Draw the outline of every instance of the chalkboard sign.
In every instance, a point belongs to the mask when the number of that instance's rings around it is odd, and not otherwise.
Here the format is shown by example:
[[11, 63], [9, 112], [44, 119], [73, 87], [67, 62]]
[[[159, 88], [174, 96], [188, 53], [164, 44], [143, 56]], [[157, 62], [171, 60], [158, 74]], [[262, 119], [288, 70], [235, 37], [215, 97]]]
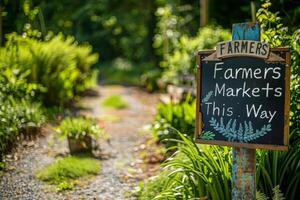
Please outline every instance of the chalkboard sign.
[[198, 56], [197, 99], [196, 129], [196, 141], [200, 143], [224, 145], [239, 147], [286, 150], [288, 145], [289, 96], [290, 56], [288, 49], [272, 49], [269, 58], [265, 59], [245, 55], [243, 56], [236, 56], [218, 59], [215, 51], [199, 52]]

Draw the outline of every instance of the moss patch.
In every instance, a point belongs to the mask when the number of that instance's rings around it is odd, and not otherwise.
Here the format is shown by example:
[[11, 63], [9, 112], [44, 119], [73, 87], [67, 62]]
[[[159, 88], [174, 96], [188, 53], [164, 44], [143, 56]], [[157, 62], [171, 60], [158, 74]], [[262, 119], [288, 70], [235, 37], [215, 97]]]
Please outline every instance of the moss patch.
[[98, 160], [83, 156], [71, 156], [67, 157], [58, 159], [53, 163], [47, 166], [43, 169], [37, 173], [37, 178], [41, 180], [50, 184], [56, 185], [59, 191], [72, 190], [79, 182], [79, 178], [81, 178], [98, 174], [100, 170], [100, 163]]
[[119, 95], [112, 95], [108, 97], [102, 102], [102, 104], [103, 106], [116, 109], [123, 109], [128, 107], [129, 106], [127, 102]]
[[106, 114], [101, 116], [100, 115], [99, 120], [101, 120], [105, 122], [109, 122], [113, 123], [121, 121], [121, 118], [120, 117], [115, 115], [110, 115]]

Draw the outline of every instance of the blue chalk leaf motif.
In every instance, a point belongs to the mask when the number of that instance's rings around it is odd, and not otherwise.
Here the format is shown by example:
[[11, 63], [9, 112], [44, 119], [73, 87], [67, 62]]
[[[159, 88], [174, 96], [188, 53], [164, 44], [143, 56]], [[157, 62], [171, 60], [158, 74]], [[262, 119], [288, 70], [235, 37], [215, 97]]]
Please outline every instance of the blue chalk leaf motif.
[[237, 119], [231, 119], [225, 124], [223, 118], [221, 117], [219, 122], [213, 117], [212, 117], [209, 122], [211, 127], [215, 130], [220, 133], [230, 141], [232, 142], [236, 141], [244, 143], [247, 143], [257, 139], [264, 136], [269, 132], [272, 130], [271, 125], [272, 124], [268, 124], [264, 125], [259, 129], [254, 129], [251, 121], [245, 121], [242, 123], [237, 123]]
[[204, 103], [208, 102], [212, 95], [213, 95], [213, 91], [209, 91], [202, 100], [202, 103]]
[[200, 139], [207, 140], [213, 140], [215, 136], [216, 135], [212, 132], [210, 131], [206, 131], [202, 133]]

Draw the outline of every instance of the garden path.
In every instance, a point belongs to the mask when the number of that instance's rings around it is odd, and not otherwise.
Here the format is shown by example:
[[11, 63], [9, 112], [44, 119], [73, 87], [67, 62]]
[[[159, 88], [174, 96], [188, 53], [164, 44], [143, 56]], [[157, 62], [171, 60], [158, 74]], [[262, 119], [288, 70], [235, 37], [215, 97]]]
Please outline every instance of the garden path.
[[[35, 173], [44, 166], [54, 161], [55, 157], [59, 155], [66, 155], [68, 151], [66, 141], [60, 142], [53, 138], [53, 129], [49, 126], [45, 127], [43, 132], [45, 136], [39, 138], [34, 142], [24, 142], [18, 146], [15, 152], [7, 157], [7, 170], [1, 175], [0, 182], [0, 199], [20, 199], [24, 200], [45, 199], [88, 199], [111, 200], [135, 199], [129, 195], [137, 186], [139, 181], [149, 176], [158, 168], [158, 164], [145, 167], [141, 167], [143, 162], [139, 157], [138, 151], [145, 148], [144, 144], [146, 135], [142, 134], [144, 126], [152, 122], [158, 100], [158, 96], [153, 94], [149, 94], [135, 87], [113, 86], [98, 86], [95, 95], [86, 96], [82, 100], [80, 104], [81, 109], [76, 111], [82, 114], [101, 118], [101, 123], [110, 136], [109, 143], [104, 141], [99, 141], [102, 167], [101, 172], [96, 177], [83, 181], [74, 191], [56, 193], [54, 187], [38, 181], [35, 177]], [[104, 98], [114, 94], [121, 95], [129, 104], [128, 109], [118, 110], [103, 109], [101, 102]]]

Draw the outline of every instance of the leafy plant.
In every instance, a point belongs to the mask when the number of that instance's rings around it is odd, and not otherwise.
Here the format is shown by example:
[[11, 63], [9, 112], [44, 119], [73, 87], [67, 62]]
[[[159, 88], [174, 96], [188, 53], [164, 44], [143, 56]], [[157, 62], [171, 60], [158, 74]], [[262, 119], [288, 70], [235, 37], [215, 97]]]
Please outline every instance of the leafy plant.
[[300, 67], [299, 63], [300, 53], [300, 30], [299, 28], [292, 33], [282, 22], [282, 18], [279, 16], [279, 12], [275, 12], [270, 11], [272, 4], [270, 0], [266, 0], [262, 7], [258, 10], [257, 14], [257, 18], [261, 25], [263, 30], [262, 39], [265, 41], [270, 43], [272, 47], [280, 47], [285, 46], [291, 48], [291, 56], [292, 60], [291, 69], [291, 110], [290, 114], [291, 120], [291, 125], [299, 128], [300, 114], [300, 97], [300, 92], [299, 88], [300, 78]]
[[198, 33], [195, 37], [189, 37], [186, 35], [181, 36], [178, 40], [178, 44], [175, 46], [173, 51], [166, 58], [162, 63], [162, 68], [163, 66], [164, 71], [162, 75], [162, 80], [165, 82], [174, 84], [178, 85], [183, 84], [192, 86], [195, 81], [193, 79], [192, 81], [182, 77], [194, 76], [195, 72], [195, 65], [196, 67], [195, 59], [193, 55], [199, 50], [205, 50], [214, 48], [217, 42], [223, 41], [225, 40], [229, 40], [231, 35], [229, 31], [217, 26], [216, 27], [212, 26], [206, 26], [208, 27], [201, 28]]
[[178, 143], [170, 139], [180, 139], [176, 131], [177, 130], [187, 135], [188, 137], [193, 138], [195, 125], [195, 116], [196, 100], [190, 100], [189, 96], [184, 102], [176, 104], [172, 103], [165, 104], [161, 104], [158, 106], [157, 113], [155, 120], [152, 126], [155, 135], [159, 140], [164, 142], [168, 147], [176, 145]]
[[[11, 149], [18, 140], [22, 134], [26, 139], [28, 136], [35, 135], [39, 129], [45, 121], [45, 118], [43, 110], [40, 104], [33, 102], [36, 92], [39, 91], [40, 87], [38, 84], [32, 83], [28, 83], [26, 79], [29, 73], [20, 71], [17, 65], [9, 66], [4, 62], [0, 62], [0, 105], [1, 103], [0, 112], [0, 161], [4, 153]], [[17, 50], [10, 46], [9, 54], [6, 55], [6, 59], [16, 60], [15, 54]]]
[[46, 105], [61, 105], [73, 98], [75, 94], [84, 90], [88, 86], [93, 74], [91, 66], [97, 62], [98, 58], [97, 54], [92, 54], [92, 50], [90, 46], [84, 45], [79, 46], [73, 37], [65, 37], [61, 34], [58, 35], [46, 41], [42, 41], [35, 39], [26, 37], [22, 37], [16, 34], [11, 34], [7, 36], [8, 40], [5, 47], [0, 50], [0, 61], [8, 68], [14, 67], [20, 72], [29, 74], [26, 77], [27, 82], [37, 84], [43, 89], [38, 94]]
[[[272, 200], [283, 200], [286, 198], [284, 198], [282, 193], [279, 188], [279, 185], [278, 185], [272, 189], [273, 193]], [[269, 198], [264, 194], [258, 191], [256, 193], [256, 200], [268, 200]]]
[[138, 191], [135, 191], [135, 196], [139, 197], [138, 198], [138, 200], [148, 200], [153, 199], [158, 195], [160, 194], [163, 189], [163, 187], [167, 180], [166, 177], [168, 174], [167, 170], [163, 172], [158, 175], [159, 176], [151, 177], [150, 179], [143, 183], [140, 183], [139, 186]]
[[82, 117], [78, 117], [76, 118], [67, 118], [63, 120], [57, 129], [57, 131], [61, 137], [69, 137], [77, 139], [82, 139], [86, 136], [90, 136], [96, 138], [97, 138], [104, 134], [104, 131], [99, 125], [95, 119], [86, 118]]
[[128, 107], [129, 106], [128, 104], [121, 96], [117, 95], [112, 95], [108, 97], [103, 100], [102, 105], [104, 105], [106, 107], [117, 109], [123, 109]]
[[178, 133], [182, 141], [179, 146], [178, 151], [163, 164], [164, 169], [163, 171], [165, 179], [158, 184], [163, 184], [162, 189], [154, 199], [182, 199], [205, 198], [217, 200], [220, 199], [231, 199], [231, 152], [229, 148], [225, 147], [207, 146], [203, 145], [199, 146], [182, 135], [183, 134]]
[[272, 47], [286, 46], [290, 47], [292, 56], [291, 73], [292, 71], [291, 80], [291, 90], [290, 121], [289, 150], [285, 152], [273, 151], [259, 151], [257, 158], [257, 188], [271, 198], [273, 191], [272, 191], [275, 186], [279, 185], [280, 189], [283, 193], [286, 199], [298, 199], [300, 198], [298, 190], [300, 186], [300, 155], [300, 132], [299, 128], [300, 114], [300, 95], [299, 84], [300, 80], [299, 61], [300, 50], [299, 46], [300, 36], [300, 30], [298, 29], [291, 33], [289, 29], [282, 24], [282, 20], [279, 16], [279, 13], [270, 11], [272, 5], [271, 1], [267, 0], [257, 12], [257, 20], [261, 23], [264, 30], [262, 37], [265, 41], [270, 43]]
[[37, 178], [50, 184], [56, 185], [61, 191], [74, 189], [72, 188], [78, 183], [78, 179], [83, 177], [97, 175], [100, 170], [100, 163], [98, 160], [86, 157], [81, 156], [71, 156], [67, 157], [58, 159], [53, 163], [47, 166], [41, 170], [36, 173]]

